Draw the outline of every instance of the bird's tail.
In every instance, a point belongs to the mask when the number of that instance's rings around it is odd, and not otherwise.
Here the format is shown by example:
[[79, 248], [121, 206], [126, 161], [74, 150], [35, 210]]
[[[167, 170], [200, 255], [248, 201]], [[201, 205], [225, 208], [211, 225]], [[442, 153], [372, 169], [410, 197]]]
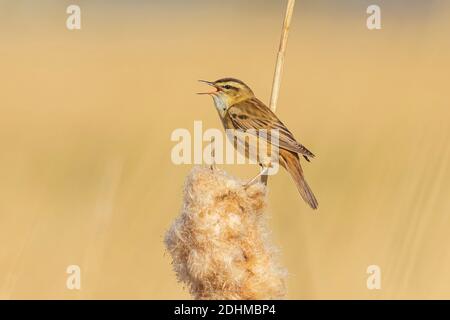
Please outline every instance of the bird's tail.
[[315, 196], [306, 181], [301, 167], [299, 159], [297, 154], [289, 152], [285, 152], [282, 156], [285, 163], [284, 164], [286, 168], [292, 177], [296, 184], [298, 190], [301, 196], [304, 200], [313, 209], [318, 209], [318, 202]]

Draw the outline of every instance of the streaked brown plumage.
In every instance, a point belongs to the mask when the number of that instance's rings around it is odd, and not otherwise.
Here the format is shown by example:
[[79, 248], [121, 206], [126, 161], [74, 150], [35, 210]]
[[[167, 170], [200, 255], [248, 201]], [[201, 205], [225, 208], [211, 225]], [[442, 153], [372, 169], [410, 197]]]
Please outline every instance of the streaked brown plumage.
[[[279, 152], [279, 162], [290, 174], [294, 180], [298, 190], [303, 199], [314, 209], [318, 208], [318, 203], [314, 195], [306, 181], [300, 163], [299, 154], [303, 156], [307, 161], [315, 156], [312, 152], [296, 141], [293, 135], [287, 128], [278, 118], [264, 103], [257, 99], [252, 90], [243, 82], [237, 79], [229, 78], [224, 78], [214, 82], [202, 81], [214, 87], [217, 91], [206, 93], [213, 97], [215, 105], [225, 129], [235, 129], [247, 132], [248, 129], [260, 130], [264, 129], [268, 131], [274, 129], [278, 130], [279, 134], [278, 148]], [[260, 164], [263, 166], [268, 165], [259, 159]], [[247, 150], [247, 142], [244, 141]]]

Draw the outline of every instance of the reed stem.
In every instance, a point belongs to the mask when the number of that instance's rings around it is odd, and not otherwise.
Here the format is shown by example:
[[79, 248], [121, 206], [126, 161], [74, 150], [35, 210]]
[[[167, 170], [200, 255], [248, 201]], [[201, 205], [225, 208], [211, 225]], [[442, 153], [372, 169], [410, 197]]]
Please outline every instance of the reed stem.
[[[281, 78], [283, 70], [288, 37], [289, 31], [294, 9], [295, 0], [288, 0], [288, 2], [284, 20], [282, 30], [281, 36], [275, 69], [274, 75], [271, 95], [270, 102], [270, 107], [273, 112], [277, 111], [276, 110], [279, 94], [281, 83]], [[261, 175], [261, 182], [267, 185], [268, 181], [268, 175]]]

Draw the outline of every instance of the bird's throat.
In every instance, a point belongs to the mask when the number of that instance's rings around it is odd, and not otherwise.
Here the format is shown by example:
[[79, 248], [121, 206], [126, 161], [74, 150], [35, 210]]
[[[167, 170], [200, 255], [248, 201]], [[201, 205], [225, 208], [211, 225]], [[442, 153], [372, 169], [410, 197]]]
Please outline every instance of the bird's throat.
[[213, 98], [215, 106], [222, 120], [225, 115], [226, 111], [228, 107], [226, 99], [221, 95], [219, 94], [215, 94], [217, 95], [213, 95]]

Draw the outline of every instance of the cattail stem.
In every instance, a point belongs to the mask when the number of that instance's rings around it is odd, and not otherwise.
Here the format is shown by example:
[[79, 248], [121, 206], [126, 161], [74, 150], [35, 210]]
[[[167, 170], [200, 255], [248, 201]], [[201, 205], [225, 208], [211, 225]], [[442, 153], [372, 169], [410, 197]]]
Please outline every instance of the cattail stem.
[[[270, 102], [270, 107], [273, 112], [277, 111], [276, 110], [280, 87], [281, 85], [281, 78], [283, 70], [285, 54], [290, 26], [294, 9], [295, 0], [288, 0], [288, 2], [284, 20], [283, 25], [279, 48], [278, 52], [274, 75], [271, 95]], [[268, 179], [268, 175], [261, 175], [261, 182], [267, 185]]]
[[281, 82], [281, 78], [284, 64], [285, 53], [287, 45], [288, 35], [293, 13], [295, 2], [295, 0], [288, 0], [288, 2], [284, 20], [280, 42], [275, 69], [273, 81], [271, 97], [270, 102], [270, 107], [272, 111], [276, 111], [277, 104]]

